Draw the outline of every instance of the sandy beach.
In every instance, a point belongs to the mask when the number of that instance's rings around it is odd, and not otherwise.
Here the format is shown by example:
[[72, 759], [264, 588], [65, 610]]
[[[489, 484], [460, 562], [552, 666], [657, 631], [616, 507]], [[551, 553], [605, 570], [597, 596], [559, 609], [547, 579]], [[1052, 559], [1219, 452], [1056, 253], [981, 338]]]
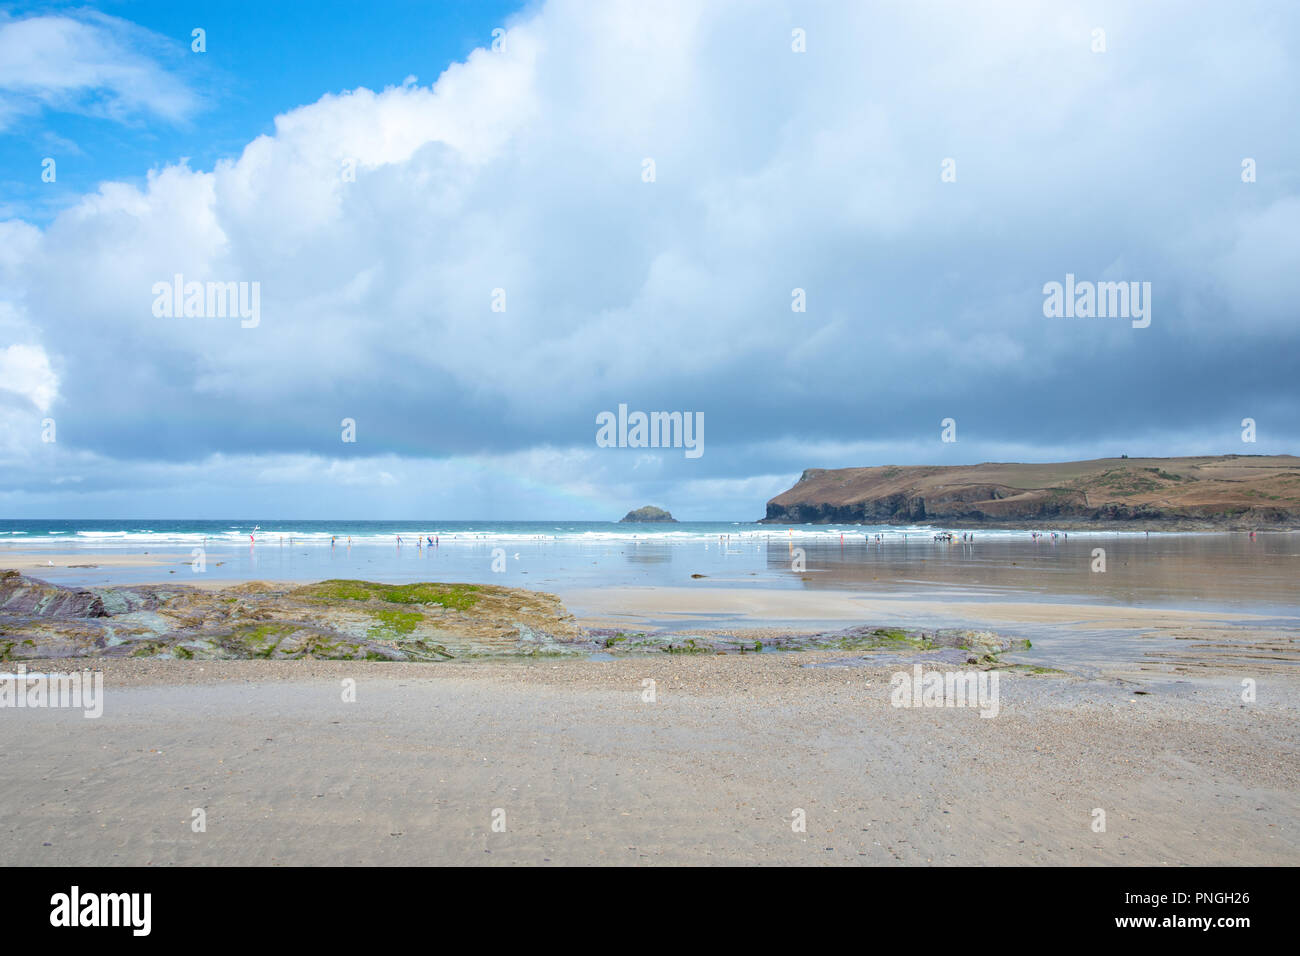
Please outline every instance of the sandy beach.
[[[1125, 604], [1121, 590], [1081, 595], [1069, 585], [1043, 592], [1032, 568], [998, 569], [1016, 588], [916, 580], [935, 552], [871, 569], [871, 585], [790, 589], [778, 575], [761, 584], [707, 578], [677, 585], [562, 586], [556, 598], [510, 587], [472, 591], [491, 614], [477, 623], [446, 608], [390, 603], [425, 585], [376, 586], [366, 599], [322, 585], [163, 570], [184, 555], [72, 552], [47, 557], [68, 574], [132, 575], [181, 598], [170, 605], [103, 619], [109, 627], [214, 628], [207, 643], [189, 641], [196, 659], [175, 659], [168, 643], [105, 657], [90, 644], [95, 619], [78, 623], [86, 656], [37, 655], [22, 665], [39, 673], [101, 672], [104, 680], [103, 716], [88, 720], [76, 709], [0, 709], [0, 748], [22, 772], [8, 776], [0, 804], [0, 825], [12, 863], [81, 865], [512, 864], [870, 864], [1295, 865], [1300, 863], [1300, 624], [1281, 579], [1261, 579], [1246, 560], [1230, 566], [1234, 579], [1268, 588], [1264, 606]], [[213, 659], [212, 654], [284, 656], [308, 626], [370, 636], [367, 651], [388, 647], [381, 625], [419, 617], [443, 629], [448, 660]], [[752, 648], [777, 636], [861, 626], [913, 628], [911, 643], [865, 651], [813, 649], [760, 653], [663, 653], [673, 646], [601, 645], [642, 635], [743, 635]], [[992, 719], [972, 707], [896, 707], [893, 677], [919, 663], [932, 670], [999, 675], [999, 704]], [[1016, 640], [992, 659], [924, 645], [925, 628], [980, 628]], [[510, 622], [528, 614], [532, 629], [558, 628], [560, 644], [522, 646]], [[364, 573], [369, 552], [359, 549], [352, 574]], [[955, 573], [978, 579], [979, 566], [953, 565]], [[1212, 575], [1210, 560], [1183, 565]]]
[[[89, 721], [74, 711], [10, 710], [0, 722], [3, 750], [20, 772], [8, 776], [0, 818], [8, 862], [19, 864], [685, 864], [689, 863], [1267, 865], [1300, 863], [1300, 734], [1294, 682], [1262, 680], [1256, 702], [1243, 705], [1235, 679], [1149, 683], [1008, 674], [998, 717], [984, 720], [972, 709], [909, 709], [890, 706], [890, 668], [806, 667], [844, 655], [813, 653], [735, 657], [422, 665], [303, 661], [102, 661], [107, 696], [103, 718]], [[344, 679], [356, 680], [356, 702], [341, 700]], [[194, 810], [206, 812], [206, 832], [193, 832]], [[1105, 812], [1106, 832], [1093, 832], [1096, 809]], [[806, 831], [793, 829], [796, 809], [806, 813]], [[646, 679], [655, 681], [655, 702], [644, 701]]]

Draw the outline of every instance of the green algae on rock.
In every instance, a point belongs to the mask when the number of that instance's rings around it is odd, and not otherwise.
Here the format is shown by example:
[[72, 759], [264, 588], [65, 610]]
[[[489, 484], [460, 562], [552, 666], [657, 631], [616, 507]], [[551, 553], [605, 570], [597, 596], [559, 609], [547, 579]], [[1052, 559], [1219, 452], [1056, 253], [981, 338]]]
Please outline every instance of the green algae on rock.
[[241, 583], [218, 589], [169, 586], [70, 589], [8, 571], [0, 573], [0, 661], [89, 657], [200, 660], [223, 659], [323, 659], [425, 662], [508, 657], [553, 657], [742, 654], [805, 651], [846, 651], [882, 660], [918, 656], [937, 662], [995, 668], [1004, 652], [1027, 649], [1028, 643], [986, 631], [959, 629], [914, 629], [860, 625], [831, 631], [763, 633], [761, 641], [749, 632], [633, 631], [579, 627], [555, 595], [507, 587], [429, 582], [397, 585], [354, 580], [330, 580], [312, 584]]
[[556, 596], [527, 590], [484, 585], [425, 583], [396, 585], [336, 579], [309, 585], [246, 583], [213, 590], [179, 586], [151, 586], [71, 589], [9, 571], [0, 574], [0, 660], [82, 657], [148, 657], [190, 659], [317, 659], [439, 661], [460, 658], [579, 652], [577, 626]]

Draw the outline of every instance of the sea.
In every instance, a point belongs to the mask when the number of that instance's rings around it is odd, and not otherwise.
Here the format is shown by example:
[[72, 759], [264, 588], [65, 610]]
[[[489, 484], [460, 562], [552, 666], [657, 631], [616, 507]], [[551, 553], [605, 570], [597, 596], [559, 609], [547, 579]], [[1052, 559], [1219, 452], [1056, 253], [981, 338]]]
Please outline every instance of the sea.
[[[0, 519], [0, 569], [7, 554], [35, 555], [40, 566], [26, 572], [59, 584], [102, 585], [187, 580], [315, 580], [353, 578], [390, 582], [441, 581], [499, 584], [563, 593], [582, 588], [692, 586], [826, 590], [995, 601], [1049, 601], [1295, 615], [1300, 607], [1300, 533], [1165, 533], [996, 529], [951, 532], [933, 526], [771, 525], [741, 522], [638, 523], [571, 521], [313, 520], [285, 521], [251, 518], [214, 520]], [[151, 564], [140, 566], [122, 562], [134, 555], [147, 555]]]

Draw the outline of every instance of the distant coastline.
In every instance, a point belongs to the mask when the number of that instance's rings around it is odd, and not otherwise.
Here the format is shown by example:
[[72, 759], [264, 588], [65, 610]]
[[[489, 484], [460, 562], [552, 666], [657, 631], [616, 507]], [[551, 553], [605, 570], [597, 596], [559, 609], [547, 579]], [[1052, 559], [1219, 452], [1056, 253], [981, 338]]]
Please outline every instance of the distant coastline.
[[794, 487], [770, 500], [761, 524], [809, 524], [936, 525], [954, 528], [1054, 528], [1072, 530], [1292, 530], [1300, 527], [1300, 457], [1227, 455], [1177, 458], [1118, 458], [1047, 464], [990, 463], [962, 466], [898, 466], [806, 470]]

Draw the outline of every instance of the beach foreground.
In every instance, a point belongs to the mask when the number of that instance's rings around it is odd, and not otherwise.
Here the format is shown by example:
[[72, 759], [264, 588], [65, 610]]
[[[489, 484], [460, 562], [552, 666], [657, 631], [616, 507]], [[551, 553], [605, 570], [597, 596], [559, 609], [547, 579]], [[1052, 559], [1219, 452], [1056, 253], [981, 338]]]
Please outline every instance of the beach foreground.
[[[1257, 701], [1244, 705], [1235, 677], [1145, 684], [1057, 675], [1005, 674], [997, 717], [984, 720], [978, 710], [892, 707], [889, 667], [808, 667], [852, 658], [840, 652], [796, 654], [420, 664], [343, 661], [222, 661], [102, 660], [106, 707], [97, 721], [72, 710], [8, 710], [0, 723], [0, 743], [10, 763], [0, 820], [10, 864], [681, 864], [685, 863], [1281, 865], [1300, 863], [1300, 734], [1294, 680], [1281, 674], [1260, 682]], [[41, 663], [50, 672], [86, 666], [79, 661]], [[355, 702], [344, 702], [347, 680], [355, 681]]]
[[[0, 809], [7, 861], [30, 864], [965, 864], [1296, 865], [1300, 859], [1300, 631], [1294, 614], [1083, 603], [1059, 588], [1049, 600], [982, 600], [962, 589], [798, 590], [769, 587], [571, 587], [564, 601], [546, 592], [484, 584], [344, 580], [61, 587], [11, 571], [0, 575], [0, 668], [40, 685], [45, 675], [96, 673], [103, 684], [93, 706], [16, 706], [17, 679], [0, 674], [0, 748], [11, 761]], [[899, 699], [923, 672], [966, 684], [972, 693]]]

